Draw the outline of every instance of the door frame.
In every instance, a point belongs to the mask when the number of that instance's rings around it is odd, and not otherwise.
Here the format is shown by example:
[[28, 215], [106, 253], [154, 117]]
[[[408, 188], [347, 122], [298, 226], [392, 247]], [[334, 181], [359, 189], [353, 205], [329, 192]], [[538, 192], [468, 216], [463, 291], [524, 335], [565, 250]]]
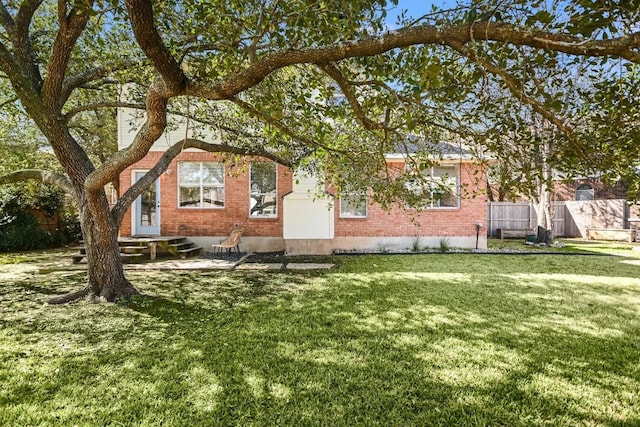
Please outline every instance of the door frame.
[[[138, 205], [141, 195], [137, 196], [131, 206], [131, 212], [132, 214], [131, 221], [132, 236], [140, 235], [151, 236], [160, 236], [161, 224], [160, 191], [160, 180], [159, 178], [155, 180], [156, 192], [156, 210], [157, 232], [149, 233], [141, 233], [138, 229], [139, 225], [138, 216]], [[137, 181], [135, 176], [139, 173], [147, 173], [148, 169], [135, 169], [131, 171], [131, 181], [132, 185]]]

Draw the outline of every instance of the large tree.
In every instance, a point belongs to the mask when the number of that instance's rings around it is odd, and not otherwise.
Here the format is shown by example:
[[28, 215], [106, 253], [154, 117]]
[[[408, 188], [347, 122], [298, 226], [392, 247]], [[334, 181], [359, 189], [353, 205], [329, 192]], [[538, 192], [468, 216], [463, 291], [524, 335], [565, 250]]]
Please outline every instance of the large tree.
[[[551, 2], [515, 0], [481, 1], [411, 19], [401, 13], [397, 29], [389, 30], [386, 0], [324, 1], [235, 0], [169, 1], [127, 0], [124, 6], [117, 2], [85, 1], [0, 0], [0, 76], [10, 84], [13, 96], [48, 141], [65, 174], [53, 174], [39, 170], [17, 171], [0, 179], [0, 183], [29, 178], [55, 182], [74, 195], [79, 204], [88, 263], [87, 286], [50, 302], [66, 302], [89, 294], [110, 301], [138, 293], [123, 273], [117, 242], [118, 227], [126, 211], [140, 192], [154, 181], [181, 150], [191, 147], [222, 153], [263, 155], [287, 164], [312, 164], [338, 185], [349, 182], [373, 188], [381, 203], [389, 203], [402, 193], [404, 176], [396, 180], [384, 171], [384, 153], [407, 146], [408, 133], [429, 141], [454, 133], [469, 135], [480, 131], [476, 101], [490, 78], [558, 129], [564, 144], [579, 153], [584, 145], [570, 123], [562, 118], [554, 101], [533, 85], [526, 67], [546, 67], [545, 61], [572, 60], [595, 72], [609, 57], [627, 63], [640, 63], [637, 2]], [[89, 111], [99, 112], [136, 99], [114, 98], [114, 86], [127, 82], [146, 86], [144, 98], [145, 121], [129, 147], [109, 155], [104, 149], [92, 157], [86, 135], [74, 130], [74, 118]], [[167, 112], [175, 108], [217, 128], [220, 138], [217, 144], [189, 138], [169, 148], [158, 163], [110, 208], [103, 187], [116, 180], [124, 169], [142, 159], [167, 126]], [[137, 90], [127, 90], [128, 98]]]

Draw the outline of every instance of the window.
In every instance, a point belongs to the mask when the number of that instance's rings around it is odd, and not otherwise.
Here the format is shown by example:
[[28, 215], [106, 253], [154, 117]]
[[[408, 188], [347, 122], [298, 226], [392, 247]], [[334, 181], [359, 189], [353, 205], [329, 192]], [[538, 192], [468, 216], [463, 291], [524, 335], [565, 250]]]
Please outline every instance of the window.
[[277, 170], [276, 163], [270, 162], [253, 162], [250, 166], [250, 180], [249, 217], [277, 217]]
[[340, 218], [367, 218], [367, 200], [366, 195], [357, 194], [353, 193], [343, 193], [340, 197]]
[[421, 170], [422, 179], [416, 179], [408, 185], [408, 188], [415, 192], [419, 197], [425, 197], [424, 204], [420, 204], [420, 208], [455, 208], [459, 207], [459, 189], [458, 170], [457, 166], [436, 166], [432, 167], [427, 167]]
[[594, 200], [594, 190], [592, 186], [588, 184], [582, 184], [578, 186], [576, 190], [575, 199], [579, 201], [582, 200]]
[[454, 166], [440, 166], [431, 168], [430, 177], [432, 181], [431, 192], [431, 197], [430, 199], [432, 208], [439, 207], [458, 207], [458, 177], [457, 168]]
[[178, 164], [178, 179], [179, 207], [186, 208], [224, 208], [224, 165], [220, 163], [208, 162], [182, 162]]

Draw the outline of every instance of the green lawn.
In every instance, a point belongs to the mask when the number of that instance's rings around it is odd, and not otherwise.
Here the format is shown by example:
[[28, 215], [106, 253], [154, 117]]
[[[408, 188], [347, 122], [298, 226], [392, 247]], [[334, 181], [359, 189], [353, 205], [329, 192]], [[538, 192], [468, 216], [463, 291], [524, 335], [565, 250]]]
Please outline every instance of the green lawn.
[[596, 241], [583, 239], [569, 238], [571, 239], [557, 239], [554, 245], [549, 246], [541, 245], [526, 245], [522, 239], [508, 239], [504, 240], [496, 239], [488, 239], [489, 250], [524, 251], [532, 252], [573, 253], [606, 254], [629, 257], [640, 258], [640, 244], [636, 243]]
[[37, 273], [48, 253], [40, 253], [33, 257], [28, 254], [0, 255], [0, 426], [104, 425], [185, 426], [369, 426], [640, 426], [640, 266], [632, 259], [604, 256], [544, 255], [485, 255], [463, 254], [338, 256], [335, 270], [316, 272], [221, 272], [205, 273], [133, 272], [128, 275], [147, 296], [127, 304], [109, 305], [83, 302], [66, 306], [48, 306], [43, 302], [52, 295], [78, 288], [82, 282], [81, 271]]

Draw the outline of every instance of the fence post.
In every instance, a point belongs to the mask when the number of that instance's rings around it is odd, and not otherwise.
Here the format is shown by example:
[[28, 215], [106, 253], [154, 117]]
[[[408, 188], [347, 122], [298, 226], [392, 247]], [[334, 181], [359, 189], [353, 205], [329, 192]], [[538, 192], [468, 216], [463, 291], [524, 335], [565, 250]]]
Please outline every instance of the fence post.
[[493, 233], [493, 228], [492, 207], [492, 203], [490, 200], [488, 203], [488, 225], [487, 229], [488, 237], [492, 237]]

